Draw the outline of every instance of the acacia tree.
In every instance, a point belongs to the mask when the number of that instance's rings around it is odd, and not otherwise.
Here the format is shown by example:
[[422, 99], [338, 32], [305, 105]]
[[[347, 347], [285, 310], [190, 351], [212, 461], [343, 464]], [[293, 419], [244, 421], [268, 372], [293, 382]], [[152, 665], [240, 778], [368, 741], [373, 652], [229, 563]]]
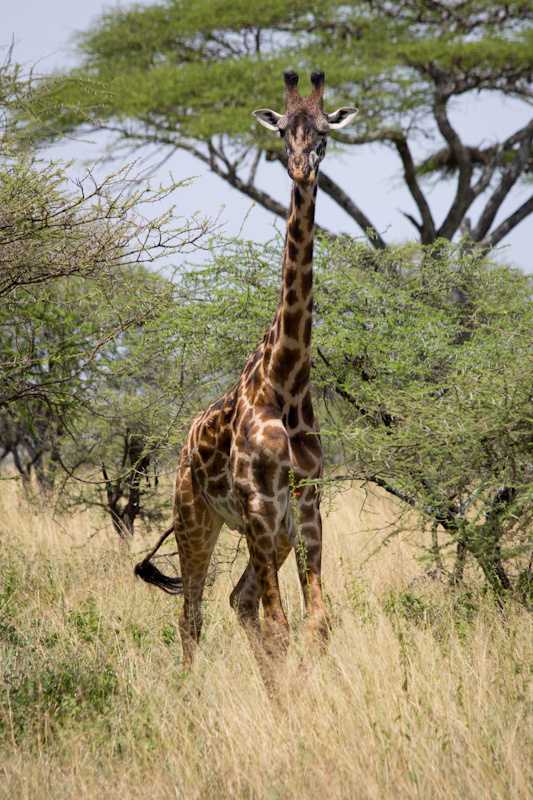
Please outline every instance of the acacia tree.
[[[289, 6], [276, 0], [254, 5], [226, 0], [163, 0], [157, 3], [107, 11], [78, 41], [79, 66], [57, 92], [45, 93], [43, 117], [61, 132], [102, 128], [116, 133], [116, 144], [127, 148], [149, 143], [168, 154], [174, 149], [187, 150], [233, 187], [282, 217], [287, 209], [257, 183], [259, 162], [285, 160], [282, 147], [251, 122], [250, 111], [260, 103], [277, 109], [283, 103], [279, 90], [279, 67], [290, 64], [307, 74], [318, 64], [327, 74], [326, 102], [331, 106], [359, 104], [359, 132], [331, 134], [336, 146], [347, 151], [379, 145], [395, 151], [414, 207], [405, 212], [424, 245], [442, 238], [450, 240], [460, 231], [477, 247], [494, 246], [533, 211], [533, 194], [502, 221], [495, 223], [497, 213], [519, 183], [528, 180], [532, 169], [533, 119], [504, 139], [487, 141], [485, 130], [479, 130], [476, 141], [463, 141], [449, 114], [456, 100], [482, 92], [496, 99], [512, 98], [528, 105], [533, 95], [533, 4], [528, 0], [500, 3], [483, 0], [412, 0], [402, 3], [368, 0], [347, 4], [338, 0], [297, 1]], [[379, 249], [386, 247], [385, 238], [375, 231], [385, 228], [389, 220], [370, 220], [355, 186], [337, 184], [321, 169], [320, 186], [365, 232], [371, 228], [370, 244]], [[434, 216], [424, 182], [428, 176], [455, 181], [455, 195], [440, 225]], [[483, 203], [477, 219], [470, 220], [472, 204], [480, 197]]]
[[[339, 401], [326, 427], [342, 447], [347, 473], [370, 486], [378, 484], [433, 527], [432, 559], [441, 566], [438, 530], [446, 534], [446, 547], [457, 545], [457, 557], [450, 577], [453, 584], [461, 581], [467, 552], [475, 558], [493, 589], [498, 593], [517, 588], [531, 599], [532, 571], [530, 525], [533, 496], [533, 437], [532, 416], [533, 362], [530, 344], [533, 331], [532, 280], [506, 268], [490, 265], [454, 246], [438, 242], [438, 261], [429, 248], [382, 254], [369, 270], [361, 246], [346, 243], [327, 252], [327, 267], [320, 276], [319, 298], [324, 293], [315, 367], [316, 378], [331, 403], [336, 395]], [[458, 290], [468, 301], [457, 304], [452, 297]]]

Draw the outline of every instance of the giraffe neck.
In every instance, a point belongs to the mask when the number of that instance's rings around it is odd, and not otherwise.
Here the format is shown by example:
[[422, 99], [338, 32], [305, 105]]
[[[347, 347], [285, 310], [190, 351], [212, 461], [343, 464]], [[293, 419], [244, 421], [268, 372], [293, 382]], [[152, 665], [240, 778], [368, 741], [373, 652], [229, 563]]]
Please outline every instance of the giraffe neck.
[[287, 219], [287, 229], [283, 261], [283, 271], [281, 295], [276, 313], [268, 332], [264, 358], [264, 368], [265, 378], [287, 402], [304, 397], [309, 385], [313, 296], [313, 258], [314, 220], [317, 186], [317, 178], [308, 188], [293, 183]]

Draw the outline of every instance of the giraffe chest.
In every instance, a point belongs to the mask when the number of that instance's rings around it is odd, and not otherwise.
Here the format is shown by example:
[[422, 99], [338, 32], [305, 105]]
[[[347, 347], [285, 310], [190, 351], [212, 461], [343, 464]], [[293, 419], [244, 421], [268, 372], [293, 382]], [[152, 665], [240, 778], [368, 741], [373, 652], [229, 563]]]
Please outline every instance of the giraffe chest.
[[301, 407], [289, 406], [282, 413], [270, 406], [257, 409], [244, 404], [233, 417], [230, 425], [222, 426], [211, 418], [204, 419], [191, 454], [191, 465], [204, 495], [212, 507], [232, 530], [242, 526], [241, 509], [248, 503], [267, 502], [282, 506], [288, 502], [289, 475], [292, 470], [296, 480], [319, 477], [322, 469], [322, 451], [317, 427], [312, 416], [312, 426], [304, 422], [306, 413]]

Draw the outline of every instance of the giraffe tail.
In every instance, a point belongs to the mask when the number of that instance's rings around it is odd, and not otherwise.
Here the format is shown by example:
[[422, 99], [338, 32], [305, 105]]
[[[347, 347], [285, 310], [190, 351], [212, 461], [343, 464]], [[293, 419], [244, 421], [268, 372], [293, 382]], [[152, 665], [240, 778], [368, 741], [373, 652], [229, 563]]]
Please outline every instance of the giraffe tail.
[[142, 579], [146, 582], [157, 586], [167, 593], [174, 595], [181, 594], [183, 591], [181, 577], [172, 577], [164, 574], [150, 562], [151, 559], [165, 540], [174, 530], [174, 525], [171, 525], [161, 536], [155, 546], [141, 562], [137, 563], [134, 569], [134, 574]]

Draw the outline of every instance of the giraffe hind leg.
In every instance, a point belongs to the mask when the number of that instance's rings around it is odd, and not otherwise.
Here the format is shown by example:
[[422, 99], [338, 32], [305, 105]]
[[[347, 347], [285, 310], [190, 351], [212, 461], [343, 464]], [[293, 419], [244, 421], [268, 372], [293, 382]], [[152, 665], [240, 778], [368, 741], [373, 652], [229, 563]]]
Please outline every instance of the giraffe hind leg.
[[182, 587], [184, 602], [179, 621], [179, 627], [183, 651], [183, 663], [185, 669], [191, 668], [201, 633], [203, 620], [201, 602], [210, 561], [222, 524], [222, 519], [211, 508], [199, 489], [196, 481], [189, 469], [178, 478], [174, 506], [174, 519], [176, 539], [180, 560]]
[[183, 587], [183, 606], [179, 620], [179, 628], [183, 652], [183, 665], [187, 670], [192, 665], [202, 630], [203, 618], [201, 604], [208, 570], [212, 552], [222, 525], [216, 520], [209, 532], [203, 532], [208, 535], [202, 537], [204, 542], [209, 538], [209, 545], [199, 558], [190, 559], [187, 551], [189, 544], [177, 544], [180, 550], [181, 572]]
[[[177, 531], [177, 538], [180, 557], [184, 602], [179, 621], [179, 627], [182, 644], [184, 669], [191, 668], [200, 638], [203, 621], [201, 602], [212, 552], [222, 524], [218, 518], [212, 518], [210, 528], [199, 528], [192, 530], [187, 530], [183, 527]], [[201, 547], [197, 549], [196, 544], [201, 540]]]

